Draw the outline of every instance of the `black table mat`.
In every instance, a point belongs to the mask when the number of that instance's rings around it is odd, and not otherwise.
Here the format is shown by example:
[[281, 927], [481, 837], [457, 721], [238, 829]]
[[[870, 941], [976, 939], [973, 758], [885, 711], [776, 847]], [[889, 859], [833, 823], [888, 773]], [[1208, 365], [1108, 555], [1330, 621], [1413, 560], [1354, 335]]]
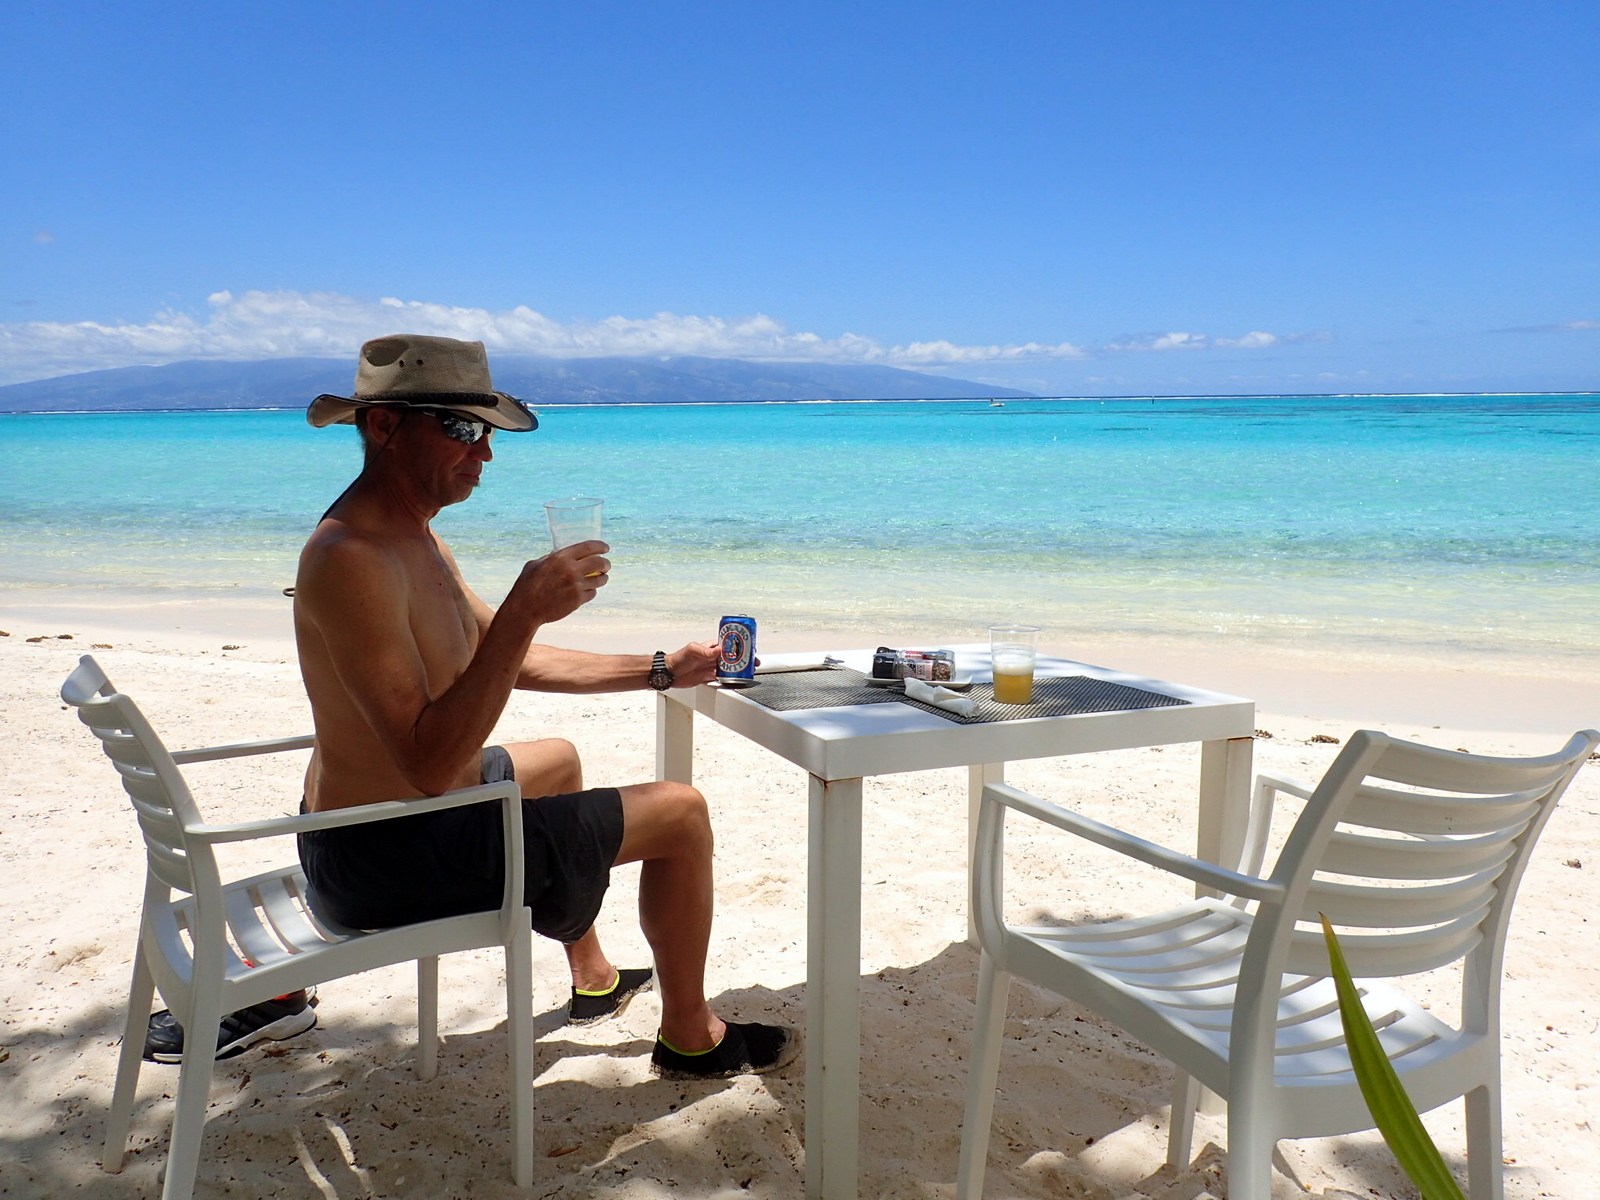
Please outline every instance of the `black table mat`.
[[868, 685], [862, 673], [843, 667], [771, 674], [759, 677], [753, 686], [741, 690], [741, 694], [771, 710], [782, 711], [889, 703], [904, 703], [962, 725], [1039, 717], [1144, 709], [1189, 704], [1185, 700], [1124, 685], [1083, 676], [1035, 678], [1032, 702], [1026, 705], [1004, 704], [994, 701], [992, 683], [976, 683], [959, 694], [977, 701], [971, 717], [906, 698], [900, 689]]

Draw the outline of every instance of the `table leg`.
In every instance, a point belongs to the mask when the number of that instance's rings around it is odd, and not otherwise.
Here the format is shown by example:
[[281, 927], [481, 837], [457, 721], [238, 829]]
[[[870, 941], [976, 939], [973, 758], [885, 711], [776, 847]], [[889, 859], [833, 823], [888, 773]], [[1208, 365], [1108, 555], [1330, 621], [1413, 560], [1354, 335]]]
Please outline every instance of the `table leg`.
[[[967, 853], [965, 869], [969, 878], [977, 836], [977, 826], [981, 805], [982, 790], [986, 784], [1004, 782], [1005, 763], [991, 764], [973, 764], [968, 767], [968, 801]], [[976, 947], [979, 943], [975, 922], [969, 903], [967, 917], [967, 943]]]
[[[1248, 823], [1253, 761], [1253, 738], [1243, 737], [1202, 742], [1198, 816], [1197, 858], [1235, 870], [1239, 869]], [[1197, 896], [1220, 895], [1214, 889], [1197, 888]]]
[[807, 1200], [854, 1200], [857, 1194], [859, 1110], [862, 811], [862, 779], [827, 781], [811, 776], [809, 796], [806, 1095], [805, 1100], [805, 1183]]
[[656, 718], [656, 780], [688, 784], [692, 782], [693, 750], [693, 709], [658, 694]]
[[[1230, 738], [1225, 741], [1200, 742], [1200, 832], [1197, 839], [1197, 857], [1237, 871], [1245, 849], [1245, 830], [1250, 824], [1250, 778], [1256, 738]], [[1196, 896], [1217, 896], [1213, 888], [1196, 888]]]
[[[1253, 737], [1202, 742], [1198, 822], [1197, 857], [1236, 870], [1240, 867], [1248, 825], [1253, 765]], [[1226, 1101], [1203, 1085], [1194, 1098], [1197, 1111], [1214, 1116], [1227, 1112]], [[1196, 897], [1220, 897], [1221, 891], [1196, 885]]]

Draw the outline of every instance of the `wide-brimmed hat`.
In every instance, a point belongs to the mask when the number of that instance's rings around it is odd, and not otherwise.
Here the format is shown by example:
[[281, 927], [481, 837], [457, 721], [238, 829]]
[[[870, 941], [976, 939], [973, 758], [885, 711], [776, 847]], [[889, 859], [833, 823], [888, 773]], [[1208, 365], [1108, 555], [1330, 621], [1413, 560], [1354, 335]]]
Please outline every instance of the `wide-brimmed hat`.
[[321, 394], [308, 407], [307, 420], [314, 427], [354, 422], [356, 412], [367, 406], [400, 406], [449, 410], [507, 431], [528, 431], [538, 427], [537, 417], [525, 404], [493, 388], [483, 343], [420, 335], [392, 335], [367, 341], [361, 349], [352, 397]]

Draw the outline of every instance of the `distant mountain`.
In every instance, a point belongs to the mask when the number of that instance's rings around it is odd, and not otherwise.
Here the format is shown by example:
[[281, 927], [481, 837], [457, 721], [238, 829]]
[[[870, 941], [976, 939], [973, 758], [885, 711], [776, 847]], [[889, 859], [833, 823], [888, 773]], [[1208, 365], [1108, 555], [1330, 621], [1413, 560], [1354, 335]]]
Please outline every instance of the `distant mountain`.
[[[698, 357], [557, 359], [525, 355], [492, 355], [491, 363], [496, 386], [535, 405], [637, 403], [712, 403], [823, 399], [1028, 398], [1030, 393], [888, 367], [756, 362]], [[123, 367], [0, 386], [0, 412], [41, 412], [296, 407], [325, 392], [348, 396], [355, 371], [346, 359], [289, 358], [247, 362], [183, 361], [160, 366]]]

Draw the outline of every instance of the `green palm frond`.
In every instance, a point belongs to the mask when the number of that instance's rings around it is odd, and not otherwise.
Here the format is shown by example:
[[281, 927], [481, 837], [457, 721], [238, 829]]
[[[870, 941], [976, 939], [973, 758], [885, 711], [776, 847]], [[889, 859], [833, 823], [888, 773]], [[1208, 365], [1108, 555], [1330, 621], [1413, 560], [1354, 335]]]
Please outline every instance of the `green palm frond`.
[[1426, 1200], [1466, 1200], [1419, 1117], [1384, 1050], [1364, 1008], [1331, 924], [1320, 913], [1329, 954], [1331, 970], [1337, 989], [1341, 1017], [1353, 1069], [1364, 1098], [1377, 1127], [1399, 1163]]

